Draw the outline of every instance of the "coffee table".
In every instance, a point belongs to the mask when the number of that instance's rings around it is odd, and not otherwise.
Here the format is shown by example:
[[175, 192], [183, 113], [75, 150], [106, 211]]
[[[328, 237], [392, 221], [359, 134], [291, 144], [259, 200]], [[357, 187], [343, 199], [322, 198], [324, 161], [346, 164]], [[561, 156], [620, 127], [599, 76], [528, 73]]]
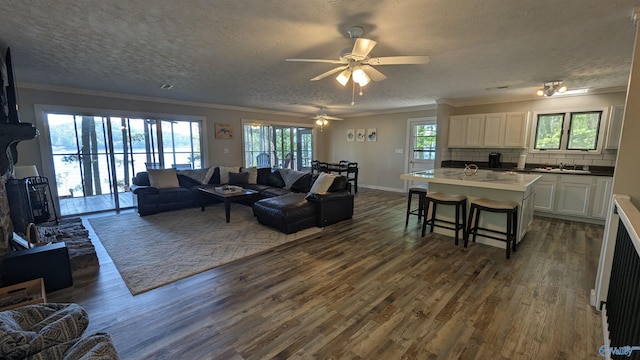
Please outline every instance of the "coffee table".
[[[229, 223], [230, 221], [230, 202], [236, 202], [242, 200], [246, 200], [247, 198], [255, 196], [258, 192], [253, 190], [247, 189], [243, 189], [239, 191], [230, 193], [220, 193], [215, 190], [216, 186], [214, 185], [206, 185], [199, 188], [199, 190], [208, 196], [215, 198], [224, 202], [225, 210], [226, 222]], [[205, 207], [203, 204], [202, 211], [204, 211]]]

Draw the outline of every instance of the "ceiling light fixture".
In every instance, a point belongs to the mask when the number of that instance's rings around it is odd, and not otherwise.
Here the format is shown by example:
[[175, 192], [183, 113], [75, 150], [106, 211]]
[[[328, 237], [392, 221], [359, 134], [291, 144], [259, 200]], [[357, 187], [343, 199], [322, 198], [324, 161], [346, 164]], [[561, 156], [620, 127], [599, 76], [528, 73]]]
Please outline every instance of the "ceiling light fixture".
[[564, 85], [562, 85], [563, 81], [552, 81], [544, 83], [543, 88], [537, 90], [536, 95], [539, 96], [545, 96], [549, 97], [552, 96], [557, 93], [561, 94], [567, 91], [567, 87]]

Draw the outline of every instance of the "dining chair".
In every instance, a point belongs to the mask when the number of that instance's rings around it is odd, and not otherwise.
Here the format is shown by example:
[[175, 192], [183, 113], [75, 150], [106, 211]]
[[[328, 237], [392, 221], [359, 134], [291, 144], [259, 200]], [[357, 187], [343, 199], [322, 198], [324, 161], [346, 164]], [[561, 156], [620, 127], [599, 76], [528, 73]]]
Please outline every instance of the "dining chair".
[[352, 182], [353, 183], [354, 193], [357, 193], [358, 175], [359, 170], [357, 162], [349, 162], [347, 165], [346, 175], [347, 179], [348, 182]]

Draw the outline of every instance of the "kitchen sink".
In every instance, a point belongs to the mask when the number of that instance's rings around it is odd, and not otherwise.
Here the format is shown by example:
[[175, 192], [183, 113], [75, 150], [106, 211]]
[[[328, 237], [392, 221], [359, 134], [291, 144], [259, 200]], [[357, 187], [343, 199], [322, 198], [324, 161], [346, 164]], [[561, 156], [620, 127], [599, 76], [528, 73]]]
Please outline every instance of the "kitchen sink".
[[532, 170], [536, 172], [552, 173], [556, 173], [575, 174], [590, 174], [592, 173], [588, 170], [569, 169], [551, 168], [536, 168]]

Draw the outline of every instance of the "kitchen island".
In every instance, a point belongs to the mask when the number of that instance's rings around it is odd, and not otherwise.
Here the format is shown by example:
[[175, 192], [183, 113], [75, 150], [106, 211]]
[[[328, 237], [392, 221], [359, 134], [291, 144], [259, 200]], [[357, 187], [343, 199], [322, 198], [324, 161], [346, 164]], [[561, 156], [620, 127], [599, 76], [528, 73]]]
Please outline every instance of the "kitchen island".
[[[525, 174], [507, 171], [500, 171], [478, 170], [475, 174], [467, 176], [462, 169], [441, 168], [400, 175], [401, 179], [417, 182], [428, 183], [428, 191], [457, 195], [465, 195], [468, 199], [468, 207], [471, 200], [482, 197], [502, 201], [513, 201], [518, 203], [518, 225], [516, 242], [520, 242], [525, 235], [533, 219], [533, 210], [535, 195], [534, 183], [542, 176], [534, 174]], [[500, 214], [483, 212], [480, 221], [482, 227], [502, 231], [506, 231], [506, 220], [504, 214]], [[453, 206], [438, 207], [438, 218], [452, 221], [454, 217]], [[501, 241], [478, 236], [476, 242], [502, 248], [506, 248], [506, 243]], [[453, 231], [436, 227], [433, 231], [443, 234], [453, 236]]]

